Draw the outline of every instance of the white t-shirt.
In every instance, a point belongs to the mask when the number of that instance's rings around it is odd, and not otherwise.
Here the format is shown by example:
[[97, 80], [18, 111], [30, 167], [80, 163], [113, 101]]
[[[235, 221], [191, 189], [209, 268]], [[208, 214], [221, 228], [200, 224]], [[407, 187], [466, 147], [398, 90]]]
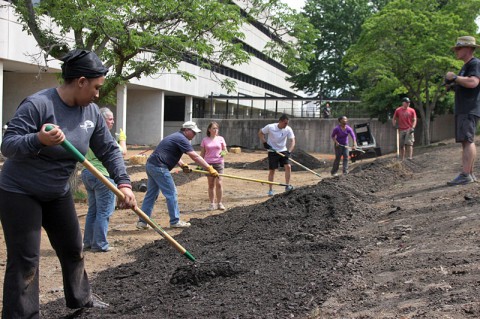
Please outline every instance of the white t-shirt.
[[287, 151], [286, 144], [288, 139], [294, 139], [295, 137], [292, 129], [288, 126], [282, 129], [278, 128], [278, 123], [273, 123], [275, 124], [270, 124], [261, 129], [262, 133], [268, 135], [267, 142], [275, 151], [283, 152], [281, 151]]

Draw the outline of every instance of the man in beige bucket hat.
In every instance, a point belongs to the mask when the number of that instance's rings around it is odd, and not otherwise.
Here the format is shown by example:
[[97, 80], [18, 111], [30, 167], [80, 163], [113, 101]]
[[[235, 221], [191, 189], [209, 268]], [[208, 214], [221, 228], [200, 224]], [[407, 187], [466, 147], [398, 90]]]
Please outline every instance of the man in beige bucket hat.
[[476, 178], [473, 172], [474, 163], [476, 158], [476, 147], [474, 141], [477, 123], [480, 116], [480, 60], [473, 56], [475, 49], [480, 46], [476, 44], [476, 39], [471, 36], [462, 36], [457, 39], [456, 45], [451, 48], [455, 51], [457, 59], [465, 61], [458, 75], [453, 72], [448, 72], [445, 77], [446, 87], [455, 91], [455, 136], [456, 142], [462, 144], [462, 171], [455, 179], [446, 183], [451, 186], [460, 185], [476, 182]]

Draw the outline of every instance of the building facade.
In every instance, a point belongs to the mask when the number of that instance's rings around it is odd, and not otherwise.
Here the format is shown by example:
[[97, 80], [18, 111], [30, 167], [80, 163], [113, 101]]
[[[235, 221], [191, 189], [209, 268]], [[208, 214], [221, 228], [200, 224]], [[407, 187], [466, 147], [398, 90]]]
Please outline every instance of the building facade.
[[[216, 67], [212, 77], [212, 71], [202, 69], [192, 61], [185, 61], [180, 64], [180, 69], [195, 75], [196, 79], [187, 81], [177, 74], [160, 74], [154, 77], [144, 77], [132, 80], [125, 85], [117, 88], [117, 106], [111, 106], [116, 116], [116, 130], [123, 128], [128, 134], [128, 143], [155, 145], [165, 136], [177, 130], [184, 121], [200, 118], [258, 118], [264, 116], [266, 112], [283, 112], [290, 113], [302, 105], [302, 102], [284, 100], [280, 101], [244, 100], [232, 101], [214, 97], [227, 94], [216, 78], [221, 79], [229, 78], [237, 82], [236, 92], [230, 94], [241, 96], [296, 96], [297, 94], [286, 79], [288, 75], [283, 65], [263, 54], [262, 50], [271, 39], [267, 31], [260, 25], [243, 25], [245, 37], [242, 41], [243, 48], [252, 55], [250, 63], [241, 65], [224, 65]], [[57, 60], [50, 61], [46, 69], [44, 58], [33, 37], [24, 31], [12, 6], [8, 1], [0, 0], [0, 123], [4, 125], [14, 113], [20, 102], [27, 96], [41, 89], [57, 86], [59, 82], [60, 64]]]

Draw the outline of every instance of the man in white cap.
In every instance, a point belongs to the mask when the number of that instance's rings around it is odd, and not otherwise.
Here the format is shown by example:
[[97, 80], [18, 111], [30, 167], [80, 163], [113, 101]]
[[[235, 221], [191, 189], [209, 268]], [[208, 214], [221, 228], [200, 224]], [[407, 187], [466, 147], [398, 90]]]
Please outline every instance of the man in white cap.
[[451, 49], [455, 51], [457, 59], [465, 61], [458, 75], [453, 72], [448, 72], [445, 77], [445, 82], [448, 90], [451, 89], [455, 91], [455, 138], [457, 143], [462, 143], [462, 172], [455, 178], [446, 184], [451, 186], [467, 184], [476, 181], [473, 169], [476, 156], [476, 147], [474, 141], [477, 123], [480, 116], [480, 60], [473, 56], [475, 49], [480, 46], [476, 44], [475, 38], [471, 36], [462, 36], [457, 39], [456, 45]]
[[[170, 227], [181, 228], [190, 227], [191, 223], [180, 220], [180, 213], [178, 205], [177, 190], [170, 172], [176, 165], [182, 168], [183, 172], [187, 173], [191, 172], [190, 167], [181, 160], [182, 154], [187, 154], [191, 159], [204, 168], [214, 177], [219, 177], [218, 172], [201, 157], [193, 148], [190, 141], [194, 138], [196, 134], [201, 132], [195, 122], [189, 121], [183, 124], [181, 130], [165, 137], [150, 156], [146, 164], [146, 170], [148, 179], [147, 184], [147, 191], [142, 206], [142, 210], [150, 217], [151, 217], [155, 202], [160, 192], [165, 196], [170, 219]], [[148, 224], [141, 219], [137, 223], [136, 227], [139, 229], [148, 229]]]

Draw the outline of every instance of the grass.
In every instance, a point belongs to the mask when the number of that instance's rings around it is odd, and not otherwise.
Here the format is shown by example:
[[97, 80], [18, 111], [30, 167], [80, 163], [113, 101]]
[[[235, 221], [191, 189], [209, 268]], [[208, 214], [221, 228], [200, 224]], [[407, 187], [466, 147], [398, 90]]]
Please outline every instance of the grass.
[[87, 201], [87, 195], [84, 191], [80, 190], [76, 190], [74, 193], [73, 198], [74, 196], [74, 202], [77, 203], [86, 203]]

